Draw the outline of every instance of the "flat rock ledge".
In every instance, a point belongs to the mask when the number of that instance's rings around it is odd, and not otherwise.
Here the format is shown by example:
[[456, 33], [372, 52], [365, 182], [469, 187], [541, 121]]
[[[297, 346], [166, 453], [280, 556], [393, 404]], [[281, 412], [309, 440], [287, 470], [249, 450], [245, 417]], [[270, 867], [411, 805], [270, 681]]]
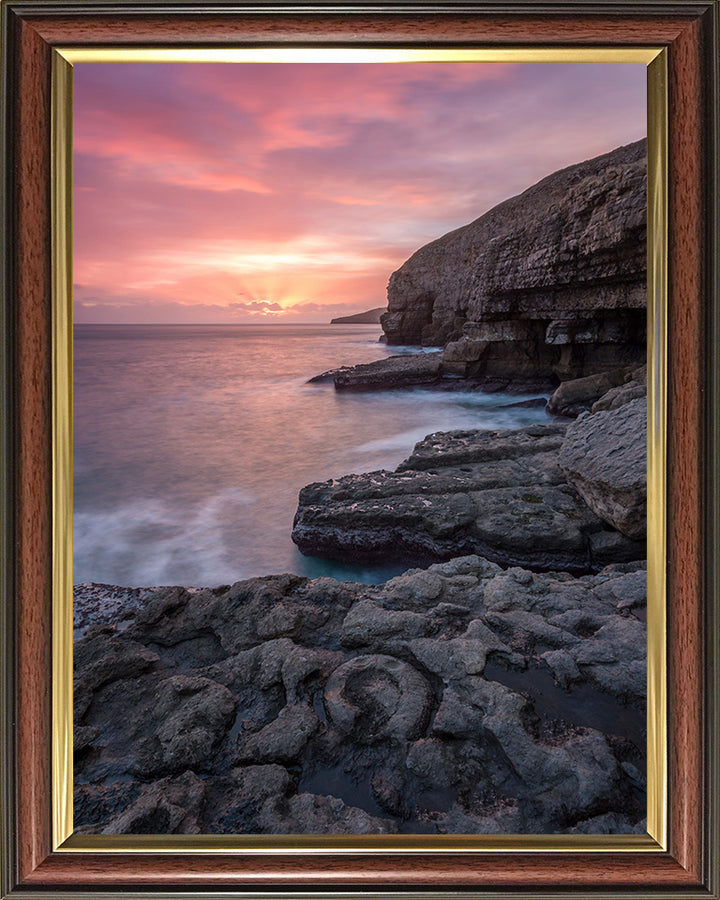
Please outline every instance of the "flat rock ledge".
[[75, 826], [78, 833], [358, 834], [417, 833], [636, 833], [645, 831], [645, 573], [642, 564], [614, 565], [582, 578], [502, 568], [476, 555], [405, 573], [379, 586], [280, 575], [253, 579], [215, 590], [164, 589], [144, 599], [142, 608], [127, 619], [109, 604], [106, 623], [91, 625], [75, 645]]
[[308, 383], [318, 383], [332, 381], [338, 390], [380, 390], [419, 386], [432, 386], [440, 383], [442, 352], [434, 352], [393, 356], [363, 364], [352, 366], [345, 366], [325, 372], [310, 379]]
[[383, 470], [309, 485], [301, 490], [292, 536], [302, 553], [350, 561], [395, 560], [424, 565], [466, 554], [477, 554], [505, 566], [521, 566], [538, 571], [563, 570], [577, 575], [599, 570], [609, 563], [643, 559], [646, 553], [644, 543], [623, 535], [591, 509], [567, 479], [557, 461], [568, 427], [562, 423], [499, 431], [456, 431], [429, 435], [393, 473]]
[[307, 383], [323, 383], [332, 382], [338, 391], [380, 391], [411, 387], [446, 390], [481, 390], [485, 392], [504, 391], [510, 393], [543, 392], [549, 396], [557, 386], [557, 377], [551, 373], [535, 372], [531, 365], [523, 372], [483, 374], [469, 374], [459, 371], [452, 362], [447, 348], [443, 351], [437, 351], [399, 355], [352, 366], [344, 366], [324, 372], [310, 379]]

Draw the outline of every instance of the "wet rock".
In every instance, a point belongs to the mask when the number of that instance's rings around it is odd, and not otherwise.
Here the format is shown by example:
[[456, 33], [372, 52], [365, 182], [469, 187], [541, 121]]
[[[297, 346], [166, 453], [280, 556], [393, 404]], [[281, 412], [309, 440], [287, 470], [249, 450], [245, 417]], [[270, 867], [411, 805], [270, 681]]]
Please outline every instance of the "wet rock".
[[493, 651], [509, 651], [507, 645], [481, 621], [473, 621], [469, 626], [464, 636], [452, 639], [416, 639], [408, 642], [408, 647], [414, 656], [427, 670], [436, 674], [447, 682], [470, 675], [481, 675], [484, 670], [488, 654]]
[[[76, 756], [76, 812], [79, 832], [151, 830], [180, 833], [391, 833], [399, 829], [444, 833], [559, 832], [581, 827], [616, 830], [644, 815], [645, 574], [640, 563], [613, 564], [597, 574], [537, 573], [518, 567], [505, 570], [475, 554], [406, 573], [382, 585], [353, 585], [286, 577], [255, 579], [202, 595], [197, 606], [179, 590], [158, 598], [151, 615], [121, 631], [91, 630], [77, 658], [98, 683], [75, 713], [79, 752]], [[209, 665], [181, 648], [209, 629], [230, 648], [250, 644]], [[263, 637], [258, 625], [276, 604], [294, 620], [293, 636]], [[104, 671], [96, 659], [107, 649], [119, 665]], [[138, 639], [144, 630], [153, 649], [148, 660]], [[622, 818], [593, 822], [602, 811]]]
[[276, 764], [239, 767], [234, 768], [229, 776], [212, 779], [207, 783], [207, 799], [204, 809], [204, 832], [227, 834], [250, 833], [261, 831], [258, 816], [267, 799], [283, 797], [291, 788], [291, 778], [286, 769]]
[[567, 688], [574, 682], [581, 680], [582, 675], [576, 661], [570, 653], [560, 648], [559, 650], [547, 651], [541, 654], [541, 658], [546, 662], [551, 670], [556, 681], [562, 688]]
[[603, 572], [607, 577], [593, 588], [595, 595], [616, 607], [618, 611], [632, 610], [645, 607], [647, 598], [647, 581], [644, 567], [627, 572], [616, 571], [614, 567], [609, 567]]
[[87, 628], [91, 625], [118, 625], [132, 619], [144, 605], [145, 600], [155, 592], [157, 588], [133, 588], [97, 583], [81, 583], [73, 587], [73, 621], [75, 629]]
[[158, 656], [139, 643], [121, 639], [112, 627], [100, 626], [93, 626], [80, 641], [76, 642], [74, 653], [74, 707], [77, 716], [84, 714], [90, 704], [93, 691], [110, 681], [136, 676], [149, 668], [158, 661]]
[[125, 777], [156, 778], [190, 769], [205, 771], [213, 766], [215, 754], [233, 722], [235, 697], [223, 686], [196, 674], [167, 676], [166, 672], [143, 674], [136, 678], [122, 678], [104, 685], [94, 692], [90, 706], [82, 716], [76, 711], [76, 724], [97, 728], [98, 735], [82, 756], [80, 768], [88, 779], [100, 781], [110, 777]]
[[448, 788], [460, 780], [461, 774], [458, 768], [457, 759], [447, 743], [435, 737], [421, 739], [412, 744], [407, 754], [406, 765], [411, 772], [421, 779], [437, 788]]
[[98, 834], [110, 820], [123, 814], [139, 796], [145, 785], [135, 781], [123, 781], [107, 785], [80, 783], [76, 779], [73, 788], [73, 832], [81, 834]]
[[482, 804], [482, 812], [472, 812], [455, 803], [449, 811], [441, 814], [437, 818], [438, 831], [443, 834], [519, 834], [527, 831], [527, 824], [516, 801], [499, 799], [494, 802]]
[[135, 676], [147, 669], [158, 660], [158, 656], [137, 642], [120, 638], [112, 627], [95, 626], [86, 633], [85, 637], [75, 644], [74, 663], [77, 679], [91, 689], [95, 689], [108, 681]]
[[541, 482], [552, 484], [562, 480], [557, 469], [556, 454], [561, 446], [567, 428], [565, 424], [531, 425], [521, 429], [494, 430], [469, 430], [435, 433], [416, 444], [410, 456], [397, 469], [401, 472], [408, 471], [419, 472], [447, 466], [452, 467], [513, 461], [526, 468]]
[[483, 620], [525, 663], [545, 661], [562, 687], [567, 687], [579, 681], [590, 682], [624, 701], [643, 703], [645, 695], [645, 626], [639, 618], [628, 614], [630, 609], [640, 612], [646, 605], [646, 579], [644, 570], [622, 573], [610, 568], [596, 576], [566, 581], [555, 576], [524, 573], [520, 581], [513, 569], [492, 578], [486, 586], [484, 594], [485, 615]]
[[427, 634], [432, 625], [426, 615], [409, 611], [398, 611], [388, 610], [373, 601], [367, 600], [356, 603], [348, 613], [343, 623], [341, 638], [343, 646], [349, 648], [371, 648], [378, 651], [387, 651], [398, 645], [399, 641], [405, 641], [410, 638]]
[[409, 817], [408, 808], [405, 798], [405, 780], [402, 773], [397, 770], [382, 770], [374, 775], [371, 779], [371, 789], [373, 798], [383, 811], [402, 819]]
[[466, 680], [465, 684], [446, 692], [435, 719], [434, 731], [468, 739], [478, 734], [481, 741], [490, 739], [521, 780], [520, 795], [543, 808], [543, 815], [552, 819], [560, 816], [579, 815], [602, 798], [611, 795], [622, 777], [618, 764], [604, 736], [598, 732], [585, 729], [572, 729], [551, 740], [544, 739], [542, 732], [534, 729], [534, 721], [527, 701], [505, 686], [475, 677]]
[[433, 607], [438, 599], [443, 595], [447, 583], [445, 579], [432, 570], [410, 570], [402, 575], [388, 581], [385, 588], [394, 603], [399, 604], [402, 608], [421, 609], [427, 609]]
[[308, 793], [303, 793], [287, 799], [283, 798], [272, 799], [267, 801], [259, 817], [260, 828], [264, 833], [275, 834], [388, 834], [397, 832], [397, 825], [393, 821], [372, 816], [363, 810], [348, 806], [339, 798], [321, 796]]
[[143, 788], [139, 796], [125, 811], [111, 819], [101, 830], [101, 834], [200, 834], [198, 818], [205, 795], [205, 784], [190, 770], [179, 777], [163, 779]]
[[319, 726], [319, 720], [313, 711], [305, 704], [294, 704], [283, 709], [276, 719], [254, 734], [239, 736], [237, 759], [255, 762], [282, 762], [289, 763], [298, 758]]
[[179, 675], [167, 679], [160, 687], [157, 698], [157, 718], [162, 717], [157, 733], [165, 766], [172, 771], [188, 767], [203, 768], [209, 759], [212, 750], [231, 725], [235, 707], [235, 700], [229, 689], [205, 678]]
[[644, 697], [646, 678], [645, 650], [642, 644], [646, 638], [646, 631], [642, 624], [633, 617], [614, 616], [593, 634], [593, 640], [574, 647], [573, 656], [577, 664], [585, 669], [587, 675], [604, 689], [618, 696]]
[[99, 729], [93, 726], [78, 726], [76, 725], [73, 730], [73, 753], [79, 753], [89, 745], [99, 736]]
[[645, 538], [647, 526], [647, 510], [646, 401], [640, 397], [615, 409], [582, 415], [569, 426], [559, 457], [559, 463], [569, 481], [596, 514], [626, 536], [638, 540]]
[[395, 356], [355, 366], [341, 368], [332, 373], [335, 387], [339, 390], [352, 390], [389, 389], [402, 387], [437, 384], [441, 376], [441, 360], [442, 354], [438, 352]]
[[296, 646], [289, 652], [282, 665], [281, 674], [284, 688], [288, 703], [292, 704], [300, 700], [305, 692], [306, 683], [311, 679], [318, 678], [325, 680], [333, 670], [339, 666], [344, 658], [343, 653], [321, 650], [313, 650], [300, 646]]

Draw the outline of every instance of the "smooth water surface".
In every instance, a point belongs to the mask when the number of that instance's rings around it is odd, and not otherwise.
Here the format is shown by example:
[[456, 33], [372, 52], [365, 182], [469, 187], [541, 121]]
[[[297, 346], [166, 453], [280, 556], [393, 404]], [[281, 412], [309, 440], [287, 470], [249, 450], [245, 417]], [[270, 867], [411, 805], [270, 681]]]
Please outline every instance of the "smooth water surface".
[[289, 538], [299, 490], [307, 483], [383, 468], [392, 469], [408, 456], [415, 442], [432, 432], [464, 428], [513, 428], [548, 419], [542, 408], [502, 408], [526, 398], [518, 395], [436, 391], [336, 392], [332, 383], [306, 384], [310, 377], [340, 365], [361, 363], [410, 350], [379, 344], [379, 325], [274, 325], [207, 326], [87, 325], [75, 326], [74, 359], [74, 499], [75, 583], [91, 581], [133, 586], [175, 584], [212, 586], [258, 575], [283, 572], [377, 582], [399, 572], [401, 567], [361, 567], [302, 557]]

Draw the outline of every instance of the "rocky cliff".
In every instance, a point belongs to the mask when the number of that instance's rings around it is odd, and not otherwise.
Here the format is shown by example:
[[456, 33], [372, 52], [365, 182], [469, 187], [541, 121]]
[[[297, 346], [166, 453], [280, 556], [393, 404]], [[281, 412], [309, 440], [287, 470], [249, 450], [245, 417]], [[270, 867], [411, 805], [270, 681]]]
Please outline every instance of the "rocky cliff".
[[475, 221], [421, 248], [389, 279], [388, 308], [381, 321], [389, 344], [446, 345], [443, 367], [464, 376], [573, 378], [625, 365], [642, 365], [645, 353], [646, 265], [646, 144], [643, 140], [552, 174], [518, 196], [501, 203]]

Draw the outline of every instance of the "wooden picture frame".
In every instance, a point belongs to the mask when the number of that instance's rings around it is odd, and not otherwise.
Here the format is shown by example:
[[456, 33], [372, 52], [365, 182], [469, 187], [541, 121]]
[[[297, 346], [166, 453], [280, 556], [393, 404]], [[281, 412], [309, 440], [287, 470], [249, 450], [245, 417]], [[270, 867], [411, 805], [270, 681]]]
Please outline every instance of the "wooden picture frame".
[[[579, 895], [610, 896], [719, 896], [717, 766], [717, 577], [718, 297], [718, 3], [713, 0], [661, 0], [657, 2], [522, 2], [467, 5], [322, 3], [310, 7], [214, 3], [83, 2], [7, 0], [2, 5], [3, 66], [4, 252], [4, 464], [2, 637], [3, 641], [2, 797], [3, 861], [1, 896], [261, 896], [494, 896], [507, 890], [519, 896]], [[652, 843], [618, 852], [553, 849], [552, 840], [525, 849], [373, 852], [369, 849], [298, 852], [289, 844], [268, 851], [207, 848], [188, 854], [147, 846], [101, 852], [55, 845], [52, 794], [52, 704], [53, 628], [53, 515], [52, 378], [53, 350], [52, 135], [51, 94], [54, 48], [123, 46], [206, 46], [661, 47], [666, 58], [668, 134], [667, 477], [668, 762], [667, 847]]]

